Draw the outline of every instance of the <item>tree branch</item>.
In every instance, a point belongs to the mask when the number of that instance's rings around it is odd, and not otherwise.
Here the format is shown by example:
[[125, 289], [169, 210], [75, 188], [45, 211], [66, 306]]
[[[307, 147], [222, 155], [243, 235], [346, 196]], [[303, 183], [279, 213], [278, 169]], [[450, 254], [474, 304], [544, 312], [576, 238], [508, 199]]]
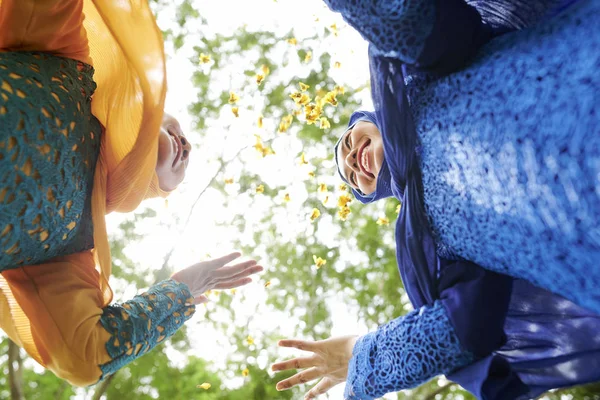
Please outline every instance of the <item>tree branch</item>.
[[20, 348], [11, 340], [9, 340], [8, 356], [9, 358], [8, 364], [9, 372], [9, 376], [11, 395], [11, 400], [23, 400], [22, 379], [22, 361], [20, 353]]
[[[220, 161], [220, 165], [209, 181], [199, 193], [194, 201], [191, 206], [184, 223], [182, 228], [180, 229], [179, 236], [182, 237], [189, 224], [194, 211], [197, 205], [207, 190], [215, 183], [217, 178], [224, 170], [227, 165], [238, 157], [242, 151], [247, 149], [249, 147], [244, 147], [239, 149], [235, 155], [231, 158], [226, 161]], [[165, 256], [163, 262], [162, 266], [159, 271], [155, 274], [157, 278], [162, 275], [164, 275], [164, 273], [168, 268], [170, 259], [175, 249], [174, 245]]]
[[110, 385], [112, 381], [116, 375], [116, 373], [112, 375], [111, 375], [100, 383], [96, 388], [93, 395], [92, 400], [100, 400], [102, 396], [106, 391]]

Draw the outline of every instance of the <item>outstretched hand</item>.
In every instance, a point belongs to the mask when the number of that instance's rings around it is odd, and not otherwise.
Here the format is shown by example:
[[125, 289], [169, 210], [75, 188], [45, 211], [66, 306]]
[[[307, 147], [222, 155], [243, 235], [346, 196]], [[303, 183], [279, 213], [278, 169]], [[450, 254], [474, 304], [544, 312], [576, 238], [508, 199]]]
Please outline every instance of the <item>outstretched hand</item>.
[[228, 255], [218, 258], [198, 263], [179, 271], [172, 275], [171, 279], [186, 284], [189, 288], [194, 298], [194, 304], [199, 304], [207, 302], [208, 298], [204, 295], [205, 291], [216, 289], [218, 290], [236, 288], [250, 283], [252, 280], [250, 276], [263, 270], [263, 267], [257, 264], [255, 260], [244, 261], [230, 266], [225, 265], [242, 256], [239, 252], [235, 252]]
[[359, 336], [344, 336], [320, 341], [286, 340], [279, 341], [278, 345], [282, 347], [289, 347], [312, 352], [309, 356], [296, 358], [281, 362], [272, 365], [272, 371], [281, 371], [291, 369], [304, 369], [291, 377], [277, 383], [277, 390], [286, 390], [298, 385], [322, 378], [305, 396], [305, 399], [312, 399], [319, 395], [323, 394], [333, 387], [346, 381], [348, 369], [348, 364], [352, 356], [353, 347]]

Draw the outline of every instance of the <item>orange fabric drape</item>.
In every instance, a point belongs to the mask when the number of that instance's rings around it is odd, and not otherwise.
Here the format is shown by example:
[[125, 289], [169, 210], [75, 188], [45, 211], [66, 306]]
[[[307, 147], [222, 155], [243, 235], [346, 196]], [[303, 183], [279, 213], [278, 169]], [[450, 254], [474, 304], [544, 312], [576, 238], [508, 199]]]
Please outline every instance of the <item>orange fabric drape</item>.
[[155, 169], [157, 157], [158, 136], [162, 119], [166, 92], [165, 60], [162, 36], [146, 0], [0, 0], [0, 51], [41, 51], [90, 63], [95, 67], [94, 79], [98, 86], [92, 101], [92, 111], [105, 128], [95, 174], [92, 201], [95, 247], [93, 251], [57, 258], [43, 265], [23, 267], [3, 272], [0, 282], [0, 326], [10, 337], [40, 363], [76, 385], [91, 384], [101, 376], [98, 365], [109, 360], [104, 345], [108, 336], [98, 323], [103, 308], [112, 301], [112, 292], [108, 282], [111, 272], [111, 260], [104, 216], [113, 211], [127, 212], [136, 208], [144, 198], [167, 194], [159, 189]]

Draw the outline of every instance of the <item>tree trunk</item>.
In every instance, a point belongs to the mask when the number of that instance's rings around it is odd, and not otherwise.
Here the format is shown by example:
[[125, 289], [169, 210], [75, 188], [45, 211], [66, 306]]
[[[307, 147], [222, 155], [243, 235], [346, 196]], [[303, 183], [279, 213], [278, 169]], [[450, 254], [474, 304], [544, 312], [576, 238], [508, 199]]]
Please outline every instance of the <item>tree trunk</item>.
[[114, 375], [111, 375], [96, 386], [96, 389], [93, 395], [92, 400], [100, 400], [102, 396], [106, 391], [110, 385], [116, 374], [112, 374]]
[[22, 359], [20, 353], [20, 349], [13, 341], [9, 340], [8, 356], [9, 358], [8, 364], [9, 374], [9, 378], [11, 394], [11, 400], [24, 400], [23, 394], [22, 363]]

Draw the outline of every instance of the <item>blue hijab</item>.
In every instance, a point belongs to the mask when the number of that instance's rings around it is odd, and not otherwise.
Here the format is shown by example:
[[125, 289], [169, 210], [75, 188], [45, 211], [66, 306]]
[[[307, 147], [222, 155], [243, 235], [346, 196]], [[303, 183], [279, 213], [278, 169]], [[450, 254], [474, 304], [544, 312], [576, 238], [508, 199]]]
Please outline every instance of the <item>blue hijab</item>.
[[349, 127], [363, 119], [375, 124], [382, 135], [385, 159], [378, 177], [376, 191], [368, 196], [353, 189], [354, 196], [365, 204], [393, 195], [403, 203], [396, 225], [396, 252], [399, 271], [409, 297], [415, 309], [438, 300], [442, 302], [464, 348], [478, 356], [476, 362], [447, 376], [480, 398], [491, 399], [528, 399], [554, 388], [600, 381], [600, 317], [559, 296], [533, 286], [527, 282], [492, 272], [466, 260], [447, 260], [438, 256], [423, 204], [418, 139], [407, 97], [402, 62], [370, 53], [371, 87], [376, 113], [361, 111], [352, 114]]

